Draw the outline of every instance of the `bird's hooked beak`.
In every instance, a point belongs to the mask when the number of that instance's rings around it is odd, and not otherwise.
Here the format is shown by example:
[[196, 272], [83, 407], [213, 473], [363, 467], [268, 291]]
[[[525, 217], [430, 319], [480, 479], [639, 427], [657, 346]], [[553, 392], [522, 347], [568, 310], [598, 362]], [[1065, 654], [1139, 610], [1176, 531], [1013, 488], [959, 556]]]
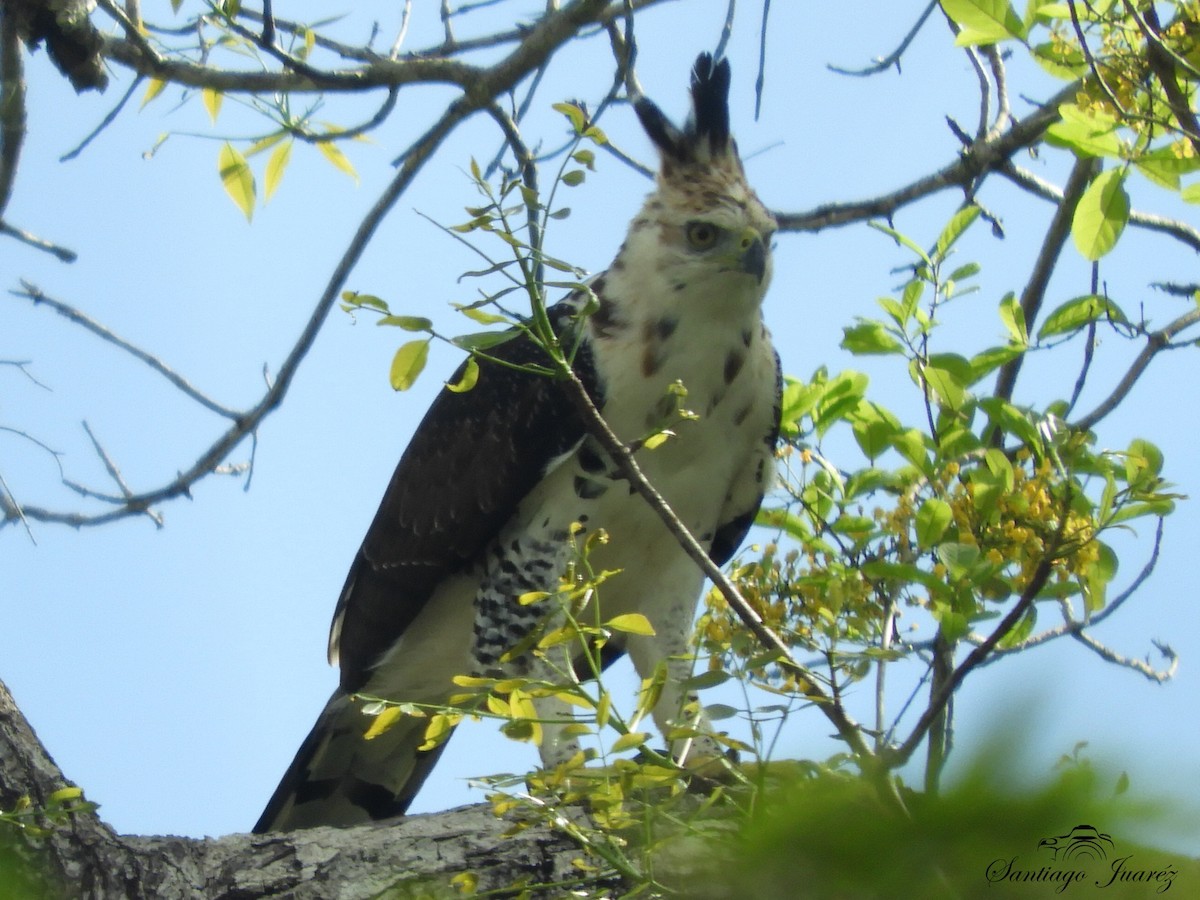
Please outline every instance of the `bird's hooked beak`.
[[765, 241], [755, 230], [747, 228], [742, 234], [739, 241], [739, 265], [742, 271], [754, 276], [760, 284], [765, 277], [768, 257], [768, 251]]

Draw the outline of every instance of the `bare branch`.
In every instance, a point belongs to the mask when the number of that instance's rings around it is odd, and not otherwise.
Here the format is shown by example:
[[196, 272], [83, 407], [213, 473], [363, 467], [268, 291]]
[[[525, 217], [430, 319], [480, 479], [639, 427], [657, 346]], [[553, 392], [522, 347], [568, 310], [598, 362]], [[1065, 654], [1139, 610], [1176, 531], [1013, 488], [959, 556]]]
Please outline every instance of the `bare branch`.
[[139, 74], [133, 80], [120, 100], [104, 117], [98, 125], [73, 149], [59, 158], [59, 162], [66, 162], [77, 158], [87, 146], [115, 120], [145, 78]]
[[938, 5], [937, 0], [930, 0], [916, 22], [894, 51], [884, 57], [879, 57], [873, 65], [860, 69], [853, 70], [828, 64], [827, 69], [839, 74], [856, 77], [864, 77], [876, 74], [896, 66], [898, 71], [900, 67], [900, 59], [922, 28], [933, 11]]
[[[1077, 158], [1068, 179], [1063, 197], [1047, 229], [1035, 264], [1020, 300], [1026, 332], [1031, 334], [1041, 307], [1050, 278], [1056, 268], [1060, 254], [1069, 236], [1073, 217], [1079, 200], [1099, 168], [1099, 161], [1089, 157]], [[995, 395], [1007, 401], [1012, 399], [1013, 392], [1024, 358], [1023, 353], [1002, 366], [997, 377]], [[996, 439], [1003, 436], [997, 430]]]
[[891, 215], [903, 206], [951, 187], [966, 188], [987, 172], [1000, 170], [1017, 150], [1037, 143], [1048, 126], [1058, 119], [1058, 106], [1073, 97], [1079, 89], [1079, 81], [1060, 90], [1039, 109], [1001, 134], [989, 135], [970, 144], [955, 161], [933, 173], [887, 194], [855, 202], [824, 205], [810, 211], [794, 213], [778, 211], [774, 213], [782, 231], [816, 232], [824, 229]]
[[1071, 636], [1107, 661], [1132, 670], [1141, 674], [1150, 680], [1160, 684], [1172, 679], [1178, 667], [1178, 655], [1168, 644], [1155, 642], [1156, 647], [1169, 662], [1165, 670], [1157, 670], [1147, 661], [1125, 657], [1098, 641], [1085, 631], [1072, 631]]
[[1038, 566], [1018, 601], [989, 636], [975, 646], [964, 660], [945, 680], [938, 691], [932, 693], [929, 703], [908, 737], [900, 746], [889, 751], [886, 755], [885, 762], [891, 768], [903, 765], [917, 748], [967, 674], [981, 664], [990, 655], [1001, 639], [1016, 626], [1049, 578], [1053, 565], [1049, 554]]
[[36, 249], [49, 253], [64, 262], [73, 262], [77, 259], [77, 255], [74, 251], [38, 237], [28, 232], [13, 226], [5, 222], [0, 222], [0, 233], [14, 238]]
[[1111, 394], [1090, 412], [1072, 424], [1074, 428], [1085, 431], [1090, 430], [1117, 407], [1125, 398], [1155, 356], [1163, 350], [1173, 349], [1180, 345], [1172, 344], [1171, 339], [1181, 332], [1200, 322], [1200, 309], [1194, 308], [1162, 328], [1146, 335], [1146, 345], [1136, 358]]
[[31, 300], [36, 305], [44, 305], [141, 361], [164, 377], [191, 399], [213, 412], [235, 421], [240, 417], [240, 413], [221, 405], [196, 389], [184, 378], [156, 357], [117, 335], [107, 328], [71, 305], [50, 297], [42, 292], [37, 286], [22, 280], [22, 290], [9, 292], [13, 295]]

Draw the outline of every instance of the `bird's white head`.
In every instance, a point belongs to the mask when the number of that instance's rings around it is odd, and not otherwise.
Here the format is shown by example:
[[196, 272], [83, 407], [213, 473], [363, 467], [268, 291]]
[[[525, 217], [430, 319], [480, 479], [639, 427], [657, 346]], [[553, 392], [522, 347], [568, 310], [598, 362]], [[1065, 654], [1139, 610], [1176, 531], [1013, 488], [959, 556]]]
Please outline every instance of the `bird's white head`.
[[727, 61], [715, 62], [709, 54], [702, 54], [694, 65], [691, 82], [692, 111], [683, 129], [674, 126], [653, 102], [643, 97], [635, 102], [636, 113], [661, 155], [656, 187], [632, 223], [627, 240], [611, 271], [615, 275], [623, 269], [642, 295], [674, 297], [683, 314], [705, 305], [714, 315], [757, 313], [771, 275], [771, 238], [778, 224], [748, 184], [729, 125], [728, 97], [731, 71]]

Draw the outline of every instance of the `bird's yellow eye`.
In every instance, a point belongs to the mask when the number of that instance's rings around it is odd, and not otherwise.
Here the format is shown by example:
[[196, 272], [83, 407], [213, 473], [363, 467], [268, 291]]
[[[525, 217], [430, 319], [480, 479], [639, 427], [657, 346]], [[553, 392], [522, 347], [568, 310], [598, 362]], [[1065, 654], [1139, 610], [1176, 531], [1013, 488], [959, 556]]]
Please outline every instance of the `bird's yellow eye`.
[[720, 231], [718, 227], [710, 223], [701, 221], [694, 221], [687, 224], [685, 234], [690, 247], [697, 250], [708, 250], [716, 244]]

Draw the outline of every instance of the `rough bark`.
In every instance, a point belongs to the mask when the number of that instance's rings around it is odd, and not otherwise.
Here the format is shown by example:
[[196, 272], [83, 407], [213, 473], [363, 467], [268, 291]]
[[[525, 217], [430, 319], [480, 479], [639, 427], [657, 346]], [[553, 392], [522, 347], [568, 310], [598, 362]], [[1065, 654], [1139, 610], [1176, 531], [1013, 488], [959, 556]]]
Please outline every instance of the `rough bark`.
[[[354, 900], [358, 898], [456, 896], [449, 879], [462, 872], [475, 873], [480, 891], [560, 882], [579, 876], [571, 861], [583, 855], [577, 845], [566, 836], [535, 824], [508, 838], [503, 835], [512, 823], [497, 819], [486, 804], [347, 829], [325, 828], [275, 835], [229, 835], [215, 839], [118, 835], [93, 813], [76, 813], [45, 838], [33, 838], [0, 821], [0, 896], [19, 889], [23, 896], [134, 900], [295, 898], [299, 900]], [[72, 786], [48, 754], [0, 681], [0, 809], [9, 810], [24, 796], [41, 809], [56, 790]]]

